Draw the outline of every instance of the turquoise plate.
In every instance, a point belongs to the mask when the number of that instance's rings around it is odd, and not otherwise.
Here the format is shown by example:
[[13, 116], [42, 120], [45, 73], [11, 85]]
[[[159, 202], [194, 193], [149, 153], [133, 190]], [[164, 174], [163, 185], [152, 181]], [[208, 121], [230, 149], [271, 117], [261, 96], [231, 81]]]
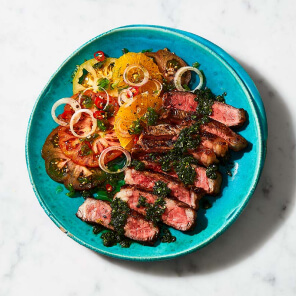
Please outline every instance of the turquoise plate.
[[[26, 149], [27, 166], [31, 182], [36, 195], [42, 207], [55, 224], [71, 238], [83, 245], [102, 254], [122, 259], [143, 261], [169, 259], [195, 251], [203, 247], [220, 235], [235, 221], [247, 204], [255, 189], [263, 167], [266, 152], [267, 126], [264, 107], [259, 94], [253, 82], [241, 66], [223, 50], [207, 40], [193, 34], [169, 28], [141, 25], [134, 25], [115, 29], [100, 35], [86, 43], [77, 50], [65, 61], [51, 78], [38, 98], [31, 115], [27, 130]], [[113, 57], [118, 57], [122, 55], [121, 48], [127, 48], [131, 51], [138, 52], [144, 49], [152, 48], [156, 50], [166, 48], [178, 54], [190, 65], [194, 62], [198, 61], [207, 78], [207, 84], [217, 95], [227, 91], [226, 102], [231, 105], [245, 109], [249, 116], [248, 124], [238, 132], [250, 142], [249, 150], [239, 153], [233, 153], [235, 165], [232, 178], [224, 174], [223, 189], [222, 195], [217, 198], [208, 197], [214, 205], [206, 211], [202, 209], [198, 210], [197, 226], [195, 230], [186, 234], [175, 230], [171, 230], [177, 239], [175, 243], [158, 243], [154, 247], [144, 246], [137, 243], [132, 244], [130, 248], [126, 249], [116, 246], [109, 248], [103, 246], [100, 236], [92, 234], [92, 227], [76, 218], [75, 214], [78, 208], [83, 202], [83, 198], [70, 198], [65, 195], [66, 190], [57, 194], [57, 183], [53, 181], [47, 176], [40, 152], [47, 136], [56, 125], [51, 116], [50, 111], [53, 104], [58, 99], [72, 95], [71, 75], [77, 64], [81, 64], [86, 59], [90, 59], [97, 50], [101, 50]]]

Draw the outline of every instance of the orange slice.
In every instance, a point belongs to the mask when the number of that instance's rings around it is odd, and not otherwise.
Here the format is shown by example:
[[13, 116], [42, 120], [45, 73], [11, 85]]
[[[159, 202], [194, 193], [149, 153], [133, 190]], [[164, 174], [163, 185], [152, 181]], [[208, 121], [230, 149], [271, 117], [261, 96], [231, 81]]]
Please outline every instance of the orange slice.
[[148, 94], [156, 96], [160, 96], [159, 95], [162, 89], [162, 83], [155, 79], [152, 80], [148, 80], [148, 82], [139, 88], [139, 93], [144, 93], [148, 92]]
[[153, 62], [152, 58], [148, 57], [144, 54], [142, 53], [138, 53], [130, 52], [125, 54], [116, 60], [114, 65], [113, 72], [113, 81], [117, 86], [117, 88], [123, 88], [127, 86], [123, 79], [123, 74], [126, 68], [130, 65], [139, 65], [147, 70], [149, 74], [151, 79], [156, 79], [161, 82], [162, 82], [162, 76], [159, 70], [157, 65]]
[[134, 97], [134, 102], [129, 106], [127, 108], [125, 103], [120, 107], [118, 112], [115, 117], [115, 124], [114, 126], [116, 135], [118, 138], [122, 147], [130, 151], [134, 144], [134, 139], [137, 135], [130, 135], [128, 131], [133, 123], [135, 121], [143, 116], [147, 111], [148, 107], [152, 107], [157, 111], [161, 108], [162, 102], [161, 98], [147, 93], [143, 94], [140, 94]]

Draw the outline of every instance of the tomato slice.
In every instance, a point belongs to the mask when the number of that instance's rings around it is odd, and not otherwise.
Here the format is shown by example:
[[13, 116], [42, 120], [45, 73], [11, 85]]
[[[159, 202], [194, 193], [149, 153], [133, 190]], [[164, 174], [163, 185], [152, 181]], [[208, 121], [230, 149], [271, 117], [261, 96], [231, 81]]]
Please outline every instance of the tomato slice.
[[84, 166], [79, 165], [73, 162], [70, 158], [63, 154], [59, 146], [58, 128], [55, 128], [50, 134], [47, 138], [44, 145], [42, 149], [42, 156], [45, 161], [45, 167], [48, 174], [52, 179], [58, 182], [63, 183], [67, 187], [71, 186], [74, 190], [87, 190], [92, 188], [96, 186], [105, 181], [107, 175], [99, 168], [88, 168]]
[[[119, 146], [120, 144], [118, 139], [113, 136], [114, 133], [112, 131], [108, 131], [105, 133], [105, 137], [101, 137], [101, 135], [95, 133], [91, 135], [91, 139], [86, 140], [75, 137], [67, 126], [66, 127], [60, 126], [58, 129], [59, 142], [59, 146], [63, 154], [70, 158], [74, 162], [82, 166], [93, 167], [99, 167], [99, 156], [101, 152], [105, 149], [110, 146]], [[85, 133], [89, 131], [91, 124], [91, 119], [88, 117], [82, 117], [79, 121], [74, 128], [76, 133]], [[119, 156], [121, 152], [116, 151], [112, 155], [107, 156], [106, 163], [114, 159]]]

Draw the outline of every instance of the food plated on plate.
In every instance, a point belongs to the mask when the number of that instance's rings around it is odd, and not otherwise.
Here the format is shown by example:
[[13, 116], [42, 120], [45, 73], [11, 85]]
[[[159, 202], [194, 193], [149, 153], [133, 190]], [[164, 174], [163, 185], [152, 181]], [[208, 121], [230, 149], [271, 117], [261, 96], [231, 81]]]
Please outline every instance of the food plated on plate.
[[[193, 230], [198, 222], [196, 216], [200, 200], [206, 195], [215, 195], [220, 194], [222, 179], [228, 176], [220, 173], [219, 164], [225, 165], [231, 150], [235, 152], [245, 149], [249, 143], [234, 130], [245, 124], [247, 116], [245, 110], [236, 108], [225, 103], [226, 93], [214, 94], [206, 85], [206, 79], [198, 62], [190, 66], [178, 55], [165, 48], [157, 51], [145, 50], [138, 53], [125, 51], [120, 58], [107, 57], [103, 51], [94, 52], [94, 58], [78, 66], [73, 76], [73, 95], [68, 98], [58, 98], [51, 111], [53, 119], [59, 124], [48, 136], [42, 150], [46, 171], [52, 179], [65, 185], [69, 189], [68, 197], [83, 196], [85, 200], [77, 210], [77, 218], [94, 226], [94, 236], [100, 232], [105, 246], [112, 246], [118, 243], [123, 247], [129, 247], [132, 241], [152, 245], [159, 239], [163, 242], [174, 242], [175, 238], [169, 231], [170, 227], [184, 232]], [[64, 104], [63, 112], [57, 116], [57, 108]]]

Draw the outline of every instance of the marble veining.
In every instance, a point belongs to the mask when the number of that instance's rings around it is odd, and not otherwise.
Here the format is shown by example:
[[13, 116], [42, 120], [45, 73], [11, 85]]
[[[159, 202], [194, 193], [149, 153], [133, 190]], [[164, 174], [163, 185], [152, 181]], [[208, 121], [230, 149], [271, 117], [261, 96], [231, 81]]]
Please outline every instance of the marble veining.
[[[0, 270], [0, 296], [37, 295], [73, 296], [78, 295], [180, 295], [185, 292], [191, 295], [296, 295], [295, 269], [296, 265], [296, 236], [295, 191], [296, 169], [295, 138], [296, 122], [294, 112], [296, 108], [295, 91], [295, 74], [296, 54], [295, 32], [296, 22], [293, 0], [272, 0], [268, 2], [247, 0], [231, 1], [207, 1], [156, 1], [114, 0], [110, 1], [76, 0], [70, 1], [2, 0], [0, 24], [1, 103], [0, 114]], [[223, 48], [243, 65], [257, 85], [265, 105], [269, 127], [268, 152], [261, 180], [251, 201], [241, 216], [228, 231], [207, 247], [193, 254], [170, 261], [160, 262], [127, 262], [104, 257], [81, 246], [70, 239], [55, 226], [42, 210], [33, 192], [26, 169], [24, 147], [27, 123], [36, 98], [54, 71], [72, 51], [91, 38], [112, 28], [134, 23], [153, 24], [173, 27], [195, 33], [212, 41]]]

